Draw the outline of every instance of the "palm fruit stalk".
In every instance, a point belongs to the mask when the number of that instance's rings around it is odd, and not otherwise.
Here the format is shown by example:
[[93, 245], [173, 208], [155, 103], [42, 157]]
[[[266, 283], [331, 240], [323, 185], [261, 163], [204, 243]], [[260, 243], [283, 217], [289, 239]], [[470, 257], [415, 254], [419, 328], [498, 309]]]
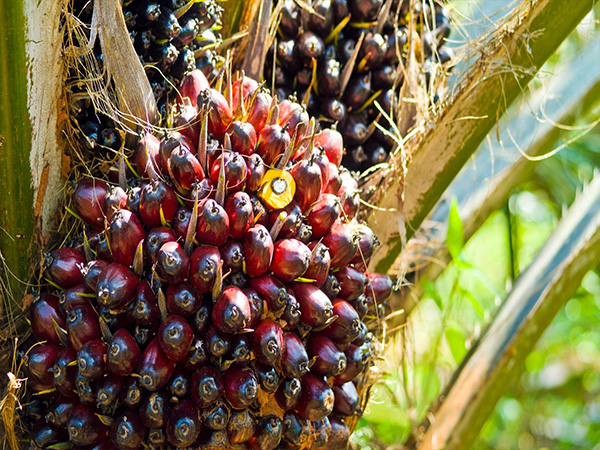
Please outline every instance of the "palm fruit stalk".
[[305, 105], [309, 114], [318, 118], [322, 127], [334, 127], [341, 132], [347, 148], [342, 162], [349, 170], [362, 172], [375, 165], [386, 162], [395, 145], [391, 137], [397, 134], [388, 119], [397, 120], [400, 94], [406, 73], [410, 46], [417, 50], [415, 56], [420, 68], [422, 83], [428, 87], [433, 64], [449, 62], [453, 51], [444, 44], [450, 30], [449, 16], [442, 4], [423, 1], [393, 0], [388, 11], [385, 0], [325, 0], [304, 4], [290, 0], [284, 0], [277, 37], [266, 58], [264, 77], [267, 84], [273, 86], [275, 92], [281, 99], [293, 95]]
[[278, 448], [301, 449], [346, 449], [350, 433], [348, 422], [360, 416], [362, 407], [357, 388], [364, 381], [374, 354], [371, 326], [392, 290], [390, 277], [366, 271], [377, 242], [369, 228], [358, 220], [357, 184], [340, 163], [344, 144], [339, 131], [321, 130], [297, 102], [276, 99], [247, 77], [221, 83], [224, 93], [212, 87], [198, 68], [185, 76], [180, 87], [184, 105], [196, 112], [172, 118], [179, 130], [155, 135], [147, 131], [127, 157], [130, 168], [125, 185], [88, 177], [77, 182], [70, 204], [80, 221], [82, 236], [44, 255], [42, 278], [48, 283], [29, 310], [33, 337], [23, 344], [28, 390], [38, 409], [26, 420], [36, 420], [31, 437], [31, 448], [86, 448], [149, 449], [176, 448], [272, 450]]

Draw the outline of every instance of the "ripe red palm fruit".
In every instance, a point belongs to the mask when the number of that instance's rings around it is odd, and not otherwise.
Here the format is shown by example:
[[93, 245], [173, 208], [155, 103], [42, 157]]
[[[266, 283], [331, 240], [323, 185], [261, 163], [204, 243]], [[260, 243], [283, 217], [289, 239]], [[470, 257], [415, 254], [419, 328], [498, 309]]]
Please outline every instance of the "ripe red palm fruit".
[[54, 324], [55, 323], [60, 327], [64, 329], [66, 325], [66, 321], [59, 308], [58, 298], [48, 293], [42, 293], [36, 302], [33, 303], [30, 308], [30, 320], [34, 336], [39, 341], [46, 341], [51, 344], [60, 344], [60, 339], [56, 331]]
[[199, 140], [200, 129], [198, 119], [197, 108], [186, 104], [181, 107], [178, 115], [175, 116], [173, 122], [173, 126], [178, 129], [180, 133], [188, 139], [191, 143], [193, 148], [197, 148]]
[[246, 260], [246, 273], [252, 277], [258, 277], [264, 274], [268, 269], [271, 263], [274, 251], [272, 238], [266, 228], [261, 225], [255, 225], [247, 230], [243, 237], [242, 243], [244, 251], [244, 255]]
[[256, 95], [252, 104], [250, 105], [248, 113], [247, 122], [253, 125], [256, 133], [260, 133], [265, 127], [268, 117], [269, 110], [271, 102], [271, 96], [263, 91], [259, 91]]
[[181, 283], [177, 284], [169, 284], [166, 292], [167, 308], [169, 313], [181, 316], [187, 318], [193, 316], [200, 306], [202, 302], [202, 298], [188, 283]]
[[308, 372], [309, 359], [304, 345], [298, 336], [292, 332], [284, 333], [284, 342], [281, 363], [283, 373], [286, 377], [293, 378], [300, 378]]
[[307, 217], [307, 223], [312, 227], [312, 233], [314, 238], [319, 238], [324, 236], [328, 233], [332, 226], [340, 216], [341, 209], [338, 197], [332, 194], [326, 194], [321, 194], [318, 200], [311, 209]]
[[229, 236], [229, 219], [224, 209], [214, 200], [205, 198], [199, 206], [196, 233], [196, 238], [199, 243], [204, 244], [218, 246], [223, 245]]
[[302, 211], [299, 205], [296, 201], [292, 200], [286, 207], [280, 210], [276, 210], [269, 212], [269, 227], [272, 227], [279, 218], [283, 211], [287, 214], [277, 238], [292, 238], [297, 236], [302, 225], [304, 216], [302, 215]]
[[214, 305], [212, 311], [212, 319], [215, 326], [220, 330], [226, 333], [236, 333], [242, 331], [247, 325], [251, 318], [251, 311], [248, 299], [241, 289], [233, 286], [228, 286], [222, 291]]
[[323, 330], [323, 333], [338, 344], [345, 344], [350, 342], [357, 338], [360, 333], [361, 327], [360, 325], [361, 321], [357, 312], [349, 303], [341, 299], [337, 299], [333, 301], [333, 312], [334, 316], [339, 316], [336, 320]]
[[263, 128], [258, 135], [258, 142], [256, 151], [263, 159], [267, 165], [273, 165], [276, 161], [285, 151], [290, 144], [291, 139], [285, 128], [279, 125], [275, 124]]
[[329, 175], [330, 167], [330, 163], [328, 158], [324, 151], [319, 149], [320, 150], [313, 149], [312, 156], [314, 163], [320, 168], [321, 172], [322, 181], [321, 192], [324, 193], [329, 183], [330, 173]]
[[[169, 175], [169, 160], [173, 152], [183, 147], [184, 150], [191, 151], [191, 140], [178, 132], [172, 132], [160, 141], [158, 153], [156, 160], [156, 164], [159, 171], [164, 175]], [[150, 178], [156, 178], [155, 176]]]
[[159, 250], [164, 243], [176, 241], [177, 237], [171, 229], [167, 227], [158, 227], [150, 230], [144, 242], [144, 257], [149, 264], [151, 265], [156, 262]]
[[126, 318], [136, 325], [156, 329], [160, 319], [160, 313], [157, 301], [153, 291], [146, 280], [142, 280], [138, 283], [133, 300], [127, 310]]
[[106, 358], [107, 368], [116, 375], [125, 376], [130, 375], [137, 368], [141, 352], [133, 337], [127, 329], [123, 328], [114, 333], [110, 342]]
[[267, 210], [264, 205], [261, 201], [258, 196], [251, 196], [251, 201], [253, 205], [253, 210], [255, 218], [255, 225], [261, 225], [267, 228], [268, 224], [268, 219]]
[[219, 251], [215, 247], [199, 246], [192, 254], [190, 259], [189, 284], [201, 293], [209, 292], [212, 288], [214, 283], [218, 267], [221, 259]]
[[89, 341], [82, 345], [77, 355], [77, 362], [80, 375], [89, 380], [95, 380], [105, 375], [107, 368], [106, 360], [107, 356], [107, 346], [102, 340], [98, 339]]
[[182, 195], [190, 192], [194, 184], [200, 181], [204, 178], [204, 172], [200, 163], [194, 154], [183, 146], [180, 146], [172, 151], [167, 163], [168, 167], [168, 171], [175, 186]]
[[156, 175], [158, 170], [157, 161], [159, 153], [159, 148], [161, 143], [159, 139], [150, 133], [148, 132], [141, 138], [136, 148], [135, 155], [135, 160], [139, 176], [147, 177]]
[[315, 136], [314, 145], [323, 149], [329, 161], [339, 167], [344, 153], [343, 137], [337, 130], [329, 129], [325, 129]]
[[101, 260], [112, 261], [112, 256], [110, 250], [107, 236], [107, 232], [103, 231], [96, 230], [92, 230], [88, 236], [88, 241], [90, 248], [96, 252], [96, 257]]
[[215, 159], [211, 166], [210, 173], [210, 177], [214, 184], [218, 185], [219, 177], [221, 173], [221, 164], [225, 165], [224, 169], [226, 188], [226, 193], [230, 194], [244, 189], [248, 173], [248, 169], [244, 157], [237, 153], [233, 152], [223, 152]]
[[96, 290], [96, 298], [100, 306], [109, 308], [115, 311], [124, 311], [133, 300], [139, 280], [133, 272], [123, 265], [116, 263], [111, 263], [103, 270], [98, 279]]
[[360, 238], [358, 244], [359, 250], [351, 262], [356, 267], [361, 269], [367, 265], [376, 247], [379, 243], [377, 238], [369, 227], [363, 224], [359, 224], [352, 221], [349, 225], [354, 233], [358, 234]]
[[343, 211], [343, 215], [346, 220], [350, 220], [354, 218], [357, 214], [360, 206], [360, 192], [357, 190], [348, 188], [343, 185], [338, 192], [338, 196], [344, 199], [342, 206]]
[[229, 218], [229, 228], [230, 236], [234, 239], [240, 240], [248, 229], [252, 226], [254, 219], [254, 215], [251, 201], [249, 196], [244, 192], [236, 192], [228, 196], [225, 201], [224, 208]]
[[317, 201], [321, 193], [323, 186], [323, 182], [320, 167], [311, 159], [305, 160], [299, 162], [293, 166], [290, 172], [296, 183], [296, 188], [294, 197], [299, 204], [304, 213], [313, 203]]
[[247, 442], [255, 433], [256, 422], [254, 418], [248, 410], [242, 410], [238, 411], [233, 411], [227, 424], [227, 432], [229, 439], [232, 444], [237, 444]]
[[250, 304], [251, 312], [251, 318], [248, 324], [248, 328], [253, 328], [263, 319], [264, 311], [263, 299], [259, 295], [253, 288], [243, 288], [243, 292], [244, 292], [248, 298]]
[[59, 307], [61, 313], [66, 316], [71, 309], [75, 306], [84, 305], [89, 304], [90, 291], [88, 289], [84, 284], [80, 284], [64, 291], [59, 291], [58, 295]]
[[98, 315], [91, 305], [80, 305], [71, 309], [67, 316], [67, 333], [69, 342], [71, 346], [75, 351], [79, 351], [82, 345], [87, 342], [95, 339], [99, 339], [103, 336], [100, 328]]
[[331, 269], [341, 268], [348, 265], [355, 255], [357, 251], [358, 247], [357, 239], [350, 229], [340, 222], [336, 222], [332, 227], [329, 233], [325, 235], [322, 241], [323, 244], [328, 247], [331, 257]]
[[347, 364], [346, 356], [333, 341], [323, 334], [316, 334], [312, 333], [309, 337], [307, 343], [307, 352], [310, 358], [316, 358], [315, 362], [311, 368], [311, 373], [327, 376], [335, 376], [343, 373], [346, 368]]
[[209, 89], [210, 86], [204, 74], [198, 69], [196, 69], [186, 74], [183, 78], [179, 90], [181, 97], [177, 96], [176, 100], [179, 104], [183, 104], [185, 98], [187, 98], [192, 106], [197, 107], [197, 98], [203, 90]]
[[103, 425], [93, 408], [83, 404], [79, 404], [74, 406], [70, 414], [67, 426], [70, 441], [77, 446], [89, 446], [100, 443], [106, 436], [108, 431], [107, 427]]
[[80, 250], [73, 248], [66, 247], [55, 250], [49, 254], [45, 254], [43, 263], [44, 267], [44, 275], [49, 278], [61, 288], [66, 289], [77, 285], [83, 283], [83, 276], [79, 268], [87, 263], [84, 255]]
[[161, 325], [158, 331], [157, 336], [158, 342], [167, 357], [174, 362], [178, 362], [184, 359], [188, 352], [194, 336], [192, 329], [185, 319], [176, 315], [170, 315]]
[[96, 228], [103, 228], [104, 224], [104, 218], [103, 207], [104, 201], [107, 191], [107, 185], [104, 181], [93, 179], [84, 179], [79, 181], [72, 195], [72, 200], [74, 209], [81, 218], [89, 225]]
[[166, 391], [158, 391], [144, 397], [140, 405], [140, 418], [144, 425], [149, 428], [161, 428], [166, 425], [167, 418], [170, 412], [170, 406]]
[[247, 170], [246, 187], [245, 191], [252, 194], [258, 192], [261, 186], [264, 175], [266, 171], [266, 167], [263, 160], [260, 155], [256, 154], [251, 154], [246, 160]]
[[173, 230], [176, 236], [184, 242], [187, 236], [187, 234], [192, 215], [192, 210], [184, 206], [179, 208], [175, 216], [173, 226]]
[[340, 284], [340, 290], [339, 297], [349, 301], [354, 300], [364, 293], [367, 282], [367, 279], [364, 273], [351, 266], [345, 266], [338, 270], [334, 275]]
[[[310, 118], [304, 107], [297, 103], [285, 100], [279, 104], [279, 124], [283, 126], [291, 137], [297, 132], [296, 142], [298, 142], [304, 135], [308, 127]], [[284, 102], [288, 102], [289, 108], [284, 107]]]
[[311, 259], [311, 251], [305, 244], [295, 239], [283, 239], [275, 242], [274, 247], [274, 253], [270, 268], [271, 272], [280, 280], [286, 283], [290, 282], [302, 276], [309, 266]]
[[[233, 114], [229, 104], [225, 97], [218, 91], [214, 89], [209, 89], [208, 91], [204, 91], [202, 95], [202, 102], [207, 102], [208, 108], [208, 132], [212, 134], [217, 139], [221, 140], [224, 136], [225, 132], [233, 120]], [[199, 107], [201, 102], [199, 101]]]
[[113, 213], [109, 229], [109, 238], [112, 255], [114, 262], [128, 266], [132, 265], [138, 245], [146, 236], [143, 226], [137, 216], [127, 209], [120, 209]]
[[334, 395], [332, 390], [323, 377], [318, 376], [308, 373], [301, 378], [301, 395], [295, 407], [295, 411], [302, 417], [309, 420], [314, 421], [320, 420], [330, 415], [333, 409], [334, 403]]
[[331, 258], [327, 247], [318, 241], [313, 241], [308, 246], [311, 251], [311, 260], [308, 268], [302, 277], [311, 280], [315, 280], [311, 283], [318, 287], [323, 286], [327, 280], [331, 261]]
[[84, 282], [87, 288], [95, 292], [98, 278], [101, 273], [106, 267], [110, 263], [107, 261], [98, 259], [90, 261], [80, 268], [82, 274], [84, 278]]
[[191, 400], [200, 408], [205, 408], [213, 404], [224, 391], [225, 387], [223, 377], [220, 371], [213, 366], [207, 365], [194, 372], [191, 379]]
[[55, 364], [60, 353], [61, 349], [58, 345], [50, 344], [42, 344], [34, 347], [27, 353], [27, 368], [30, 376], [36, 383], [47, 385], [52, 385], [53, 381], [53, 376], [50, 370]]
[[373, 300], [376, 304], [380, 304], [389, 298], [392, 294], [393, 284], [391, 279], [388, 275], [371, 272], [366, 272], [367, 284], [365, 291], [365, 295]]
[[250, 367], [232, 367], [226, 371], [224, 375], [225, 397], [233, 409], [243, 409], [249, 407], [256, 399], [258, 395], [258, 381], [254, 372]]
[[242, 247], [240, 242], [232, 239], [228, 239], [225, 243], [219, 247], [219, 251], [221, 255], [223, 262], [223, 271], [226, 272], [230, 270], [234, 273], [241, 271], [243, 266], [243, 261], [244, 257]]
[[176, 404], [168, 418], [166, 426], [166, 433], [169, 443], [178, 448], [183, 448], [192, 445], [199, 435], [201, 430], [201, 418], [199, 410], [191, 401], [186, 399]]
[[108, 185], [106, 195], [104, 199], [103, 206], [104, 217], [111, 217], [114, 212], [119, 209], [126, 208], [127, 204], [127, 195], [124, 189], [119, 186]]
[[284, 284], [275, 278], [268, 275], [261, 275], [263, 276], [252, 278], [249, 280], [251, 288], [255, 290], [262, 299], [266, 301], [268, 311], [276, 315], [280, 314], [285, 307], [288, 299], [288, 294]]
[[232, 85], [231, 95], [232, 101], [231, 103], [233, 111], [237, 111], [239, 106], [240, 90], [241, 87], [244, 104], [244, 107], [247, 108], [249, 100], [252, 98], [259, 87], [258, 83], [254, 79], [247, 77], [241, 77], [236, 80]]
[[175, 366], [175, 362], [171, 361], [162, 349], [158, 337], [154, 337], [150, 342], [142, 354], [138, 364], [138, 373], [140, 376], [140, 385], [149, 391], [156, 391], [166, 385], [173, 372]]
[[347, 366], [345, 371], [335, 377], [334, 384], [339, 385], [352, 381], [361, 374], [366, 367], [366, 365], [368, 358], [368, 354], [364, 352], [362, 348], [351, 343], [344, 352], [347, 360]]
[[258, 422], [255, 434], [249, 439], [248, 444], [252, 450], [273, 450], [279, 447], [282, 436], [282, 422], [278, 417], [270, 415], [261, 418]]
[[159, 180], [153, 180], [144, 187], [140, 195], [140, 216], [144, 224], [149, 228], [159, 227], [173, 222], [178, 206], [176, 195], [171, 187]]
[[234, 121], [229, 130], [232, 148], [234, 152], [248, 156], [254, 153], [257, 141], [257, 134], [252, 124], [246, 122]]
[[318, 287], [307, 283], [297, 283], [291, 286], [300, 305], [301, 313], [301, 321], [305, 324], [311, 327], [319, 327], [323, 325], [332, 317], [333, 311], [333, 307], [331, 301]]
[[299, 324], [300, 324], [301, 316], [300, 306], [296, 298], [290, 293], [288, 293], [287, 304], [283, 313], [280, 318], [282, 327], [285, 331], [296, 329]]
[[271, 364], [280, 359], [284, 348], [284, 340], [283, 331], [280, 325], [269, 319], [264, 319], [256, 326], [252, 334], [252, 347], [258, 361], [267, 364]]
[[181, 245], [177, 242], [172, 241], [163, 244], [159, 250], [156, 265], [156, 269], [158, 274], [161, 278], [169, 283], [179, 283], [184, 281], [188, 277], [189, 265], [189, 258]]
[[330, 162], [329, 165], [329, 181], [324, 191], [324, 192], [336, 195], [339, 191], [342, 185], [342, 181], [340, 176], [338, 167], [334, 164]]
[[120, 450], [134, 450], [139, 448], [146, 437], [147, 431], [146, 427], [142, 422], [137, 412], [132, 409], [128, 409], [115, 418], [111, 426], [110, 435], [111, 442]]

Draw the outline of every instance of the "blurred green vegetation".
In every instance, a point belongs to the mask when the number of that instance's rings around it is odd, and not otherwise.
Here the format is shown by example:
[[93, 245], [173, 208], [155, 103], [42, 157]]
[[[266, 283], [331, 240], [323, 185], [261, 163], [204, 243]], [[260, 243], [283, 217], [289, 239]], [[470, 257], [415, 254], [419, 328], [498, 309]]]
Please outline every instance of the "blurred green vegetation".
[[[471, 346], [491, 319], [520, 272], [526, 269], [554, 229], [566, 207], [572, 204], [578, 192], [600, 166], [600, 127], [571, 143], [569, 141], [600, 115], [600, 107], [587, 117], [581, 117], [571, 131], [566, 131], [559, 145], [565, 145], [560, 152], [538, 164], [532, 177], [521, 184], [511, 195], [503, 209], [490, 216], [470, 240], [462, 245], [462, 226], [455, 206], [450, 211], [447, 243], [453, 260], [436, 280], [424, 282], [425, 295], [411, 314], [407, 324], [382, 353], [375, 369], [380, 372], [381, 380], [373, 389], [371, 399], [352, 439], [358, 449], [399, 448], [418, 427]], [[592, 449], [600, 449], [600, 268], [586, 275], [577, 293], [559, 314], [527, 359], [523, 375], [509, 387], [480, 434], [475, 450]], [[532, 84], [533, 90], [543, 85], [555, 66], [572, 57], [598, 31], [598, 25], [580, 27], [564, 44]], [[455, 2], [465, 12], [465, 1]]]

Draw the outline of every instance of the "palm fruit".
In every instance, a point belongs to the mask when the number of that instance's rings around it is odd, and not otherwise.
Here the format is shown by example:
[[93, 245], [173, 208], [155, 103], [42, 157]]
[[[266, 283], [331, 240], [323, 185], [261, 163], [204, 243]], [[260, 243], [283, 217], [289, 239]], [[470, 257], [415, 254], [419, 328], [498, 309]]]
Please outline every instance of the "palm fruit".
[[[367, 226], [356, 221], [358, 205], [348, 201], [348, 195], [357, 185], [341, 165], [343, 138], [336, 130], [318, 131], [299, 104], [286, 100], [277, 103], [253, 81], [245, 78], [231, 83], [236, 95], [221, 94], [202, 81], [205, 90], [181, 89], [189, 95], [196, 94], [194, 127], [208, 126], [207, 130], [193, 132], [200, 140], [196, 147], [188, 145], [182, 135], [143, 136], [130, 162], [141, 179], [126, 181], [140, 189], [138, 202], [131, 202], [110, 182], [82, 180], [73, 194], [87, 237], [106, 228], [103, 247], [92, 239], [51, 252], [46, 256], [43, 273], [51, 285], [30, 308], [33, 336], [41, 342], [28, 353], [29, 391], [41, 393], [52, 421], [40, 429], [35, 439], [42, 444], [69, 435], [72, 445], [125, 449], [144, 448], [249, 448], [261, 450], [280, 448], [344, 448], [349, 431], [344, 421], [361, 413], [355, 383], [364, 377], [371, 358], [370, 338], [363, 319], [370, 308], [377, 308], [392, 292], [390, 277], [366, 271], [376, 240]], [[84, 199], [98, 199], [98, 204], [85, 207]], [[113, 208], [110, 217], [99, 204]], [[69, 410], [68, 417], [56, 416], [63, 410]]]
[[[372, 166], [386, 161], [394, 146], [394, 141], [382, 130], [391, 130], [391, 125], [375, 103], [389, 116], [399, 104], [398, 97], [403, 84], [410, 38], [415, 45], [416, 56], [427, 81], [433, 64], [448, 62], [452, 57], [452, 50], [444, 45], [450, 31], [450, 20], [442, 2], [394, 0], [388, 13], [384, 17], [386, 1], [380, 0], [309, 1], [311, 8], [291, 0], [280, 0], [282, 10], [277, 40], [269, 50], [263, 78], [283, 98], [294, 96], [305, 106], [309, 114], [320, 119], [322, 128], [337, 128], [343, 136], [346, 147], [343, 163], [351, 171], [363, 171]], [[345, 87], [342, 82], [348, 66], [351, 75]], [[334, 157], [327, 155], [330, 161], [338, 165], [341, 152]], [[416, 32], [409, 38], [409, 29]], [[316, 146], [322, 145], [317, 139]]]

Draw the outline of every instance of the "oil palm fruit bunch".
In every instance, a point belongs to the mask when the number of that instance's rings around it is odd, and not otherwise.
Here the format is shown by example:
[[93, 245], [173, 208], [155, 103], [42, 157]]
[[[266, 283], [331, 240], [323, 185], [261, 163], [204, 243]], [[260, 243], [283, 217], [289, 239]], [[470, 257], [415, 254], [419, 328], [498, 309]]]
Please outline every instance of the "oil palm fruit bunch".
[[185, 75], [180, 89], [187, 112], [173, 119], [180, 129], [159, 137], [146, 132], [129, 158], [128, 180], [120, 185], [96, 179], [81, 179], [72, 195], [72, 210], [84, 224], [82, 242], [54, 250], [43, 258], [43, 276], [50, 285], [31, 306], [30, 321], [36, 344], [28, 350], [25, 364], [28, 387], [47, 412], [32, 430], [32, 449], [69, 443], [76, 449], [198, 448], [203, 449], [345, 449], [350, 435], [345, 420], [361, 413], [358, 387], [372, 358], [372, 338], [366, 324], [391, 294], [392, 282], [388, 276], [366, 271], [377, 242], [369, 228], [356, 220], [359, 207], [356, 182], [341, 165], [343, 140], [339, 131], [319, 128], [298, 103], [277, 100], [246, 76], [228, 84], [224, 93], [212, 88], [199, 69]]
[[[313, 0], [311, 5], [303, 5], [293, 0], [283, 0], [278, 36], [270, 50], [266, 60], [265, 80], [274, 87], [281, 99], [293, 94], [306, 105], [308, 113], [319, 118], [322, 126], [327, 127], [334, 125], [342, 133], [347, 150], [342, 163], [351, 170], [363, 171], [369, 167], [386, 161], [394, 143], [385, 129], [394, 134], [389, 122], [373, 102], [377, 101], [387, 116], [395, 116], [393, 110], [398, 107], [398, 95], [403, 84], [409, 39], [421, 50], [417, 56], [426, 79], [434, 61], [445, 63], [451, 58], [452, 51], [443, 45], [450, 32], [449, 18], [443, 5], [427, 1], [394, 0], [388, 13], [384, 12], [385, 0]], [[413, 21], [416, 32], [410, 37], [408, 21]], [[376, 121], [384, 130], [375, 126]]]

